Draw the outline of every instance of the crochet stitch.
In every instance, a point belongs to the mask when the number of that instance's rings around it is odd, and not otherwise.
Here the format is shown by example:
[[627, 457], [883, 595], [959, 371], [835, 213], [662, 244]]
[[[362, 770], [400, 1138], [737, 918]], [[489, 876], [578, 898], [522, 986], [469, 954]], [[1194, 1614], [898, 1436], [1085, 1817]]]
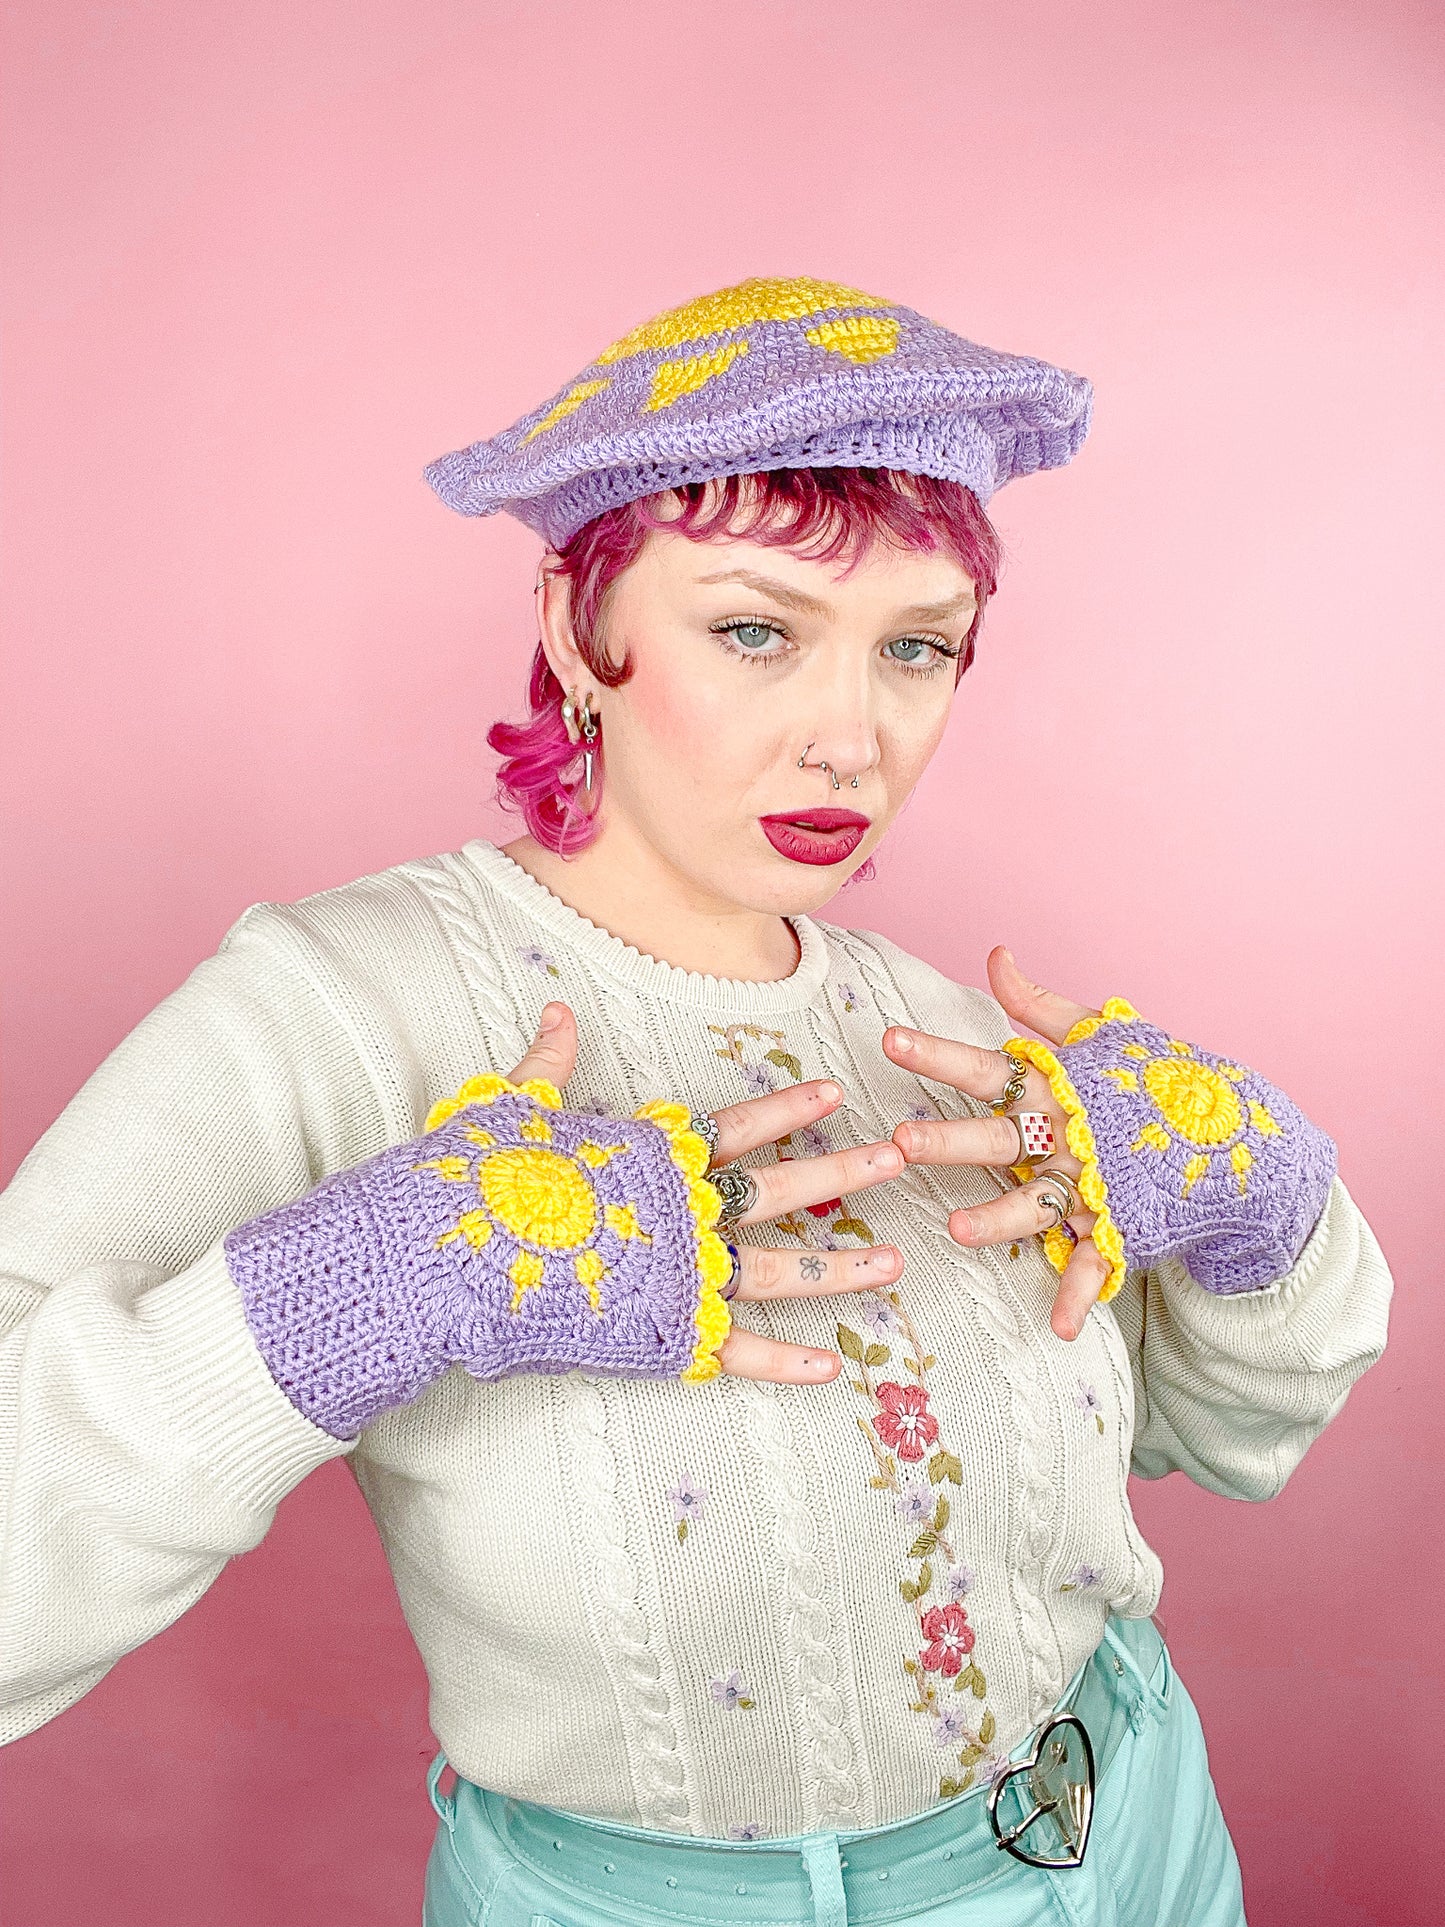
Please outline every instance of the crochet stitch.
[[[1262, 1290], [1289, 1271], [1324, 1208], [1336, 1168], [1336, 1145], [1275, 1086], [1248, 1068], [1200, 1049], [1149, 1024], [1126, 1000], [1111, 997], [1100, 1014], [1075, 1024], [1056, 1053], [1040, 1041], [1012, 1036], [1004, 1046], [1042, 1070], [1068, 1117], [1067, 1146], [1084, 1166], [1078, 1184], [1086, 1205], [1098, 1215], [1092, 1238], [1111, 1268], [1099, 1299], [1112, 1298], [1129, 1267], [1144, 1269], [1175, 1256], [1204, 1289], [1223, 1296]], [[1056, 1226], [1043, 1240], [1050, 1262], [1062, 1273], [1074, 1247]]]
[[384, 1412], [409, 1402], [456, 1362], [482, 1382], [518, 1372], [561, 1373], [580, 1367], [618, 1376], [711, 1379], [731, 1318], [718, 1290], [732, 1274], [732, 1259], [715, 1230], [720, 1194], [704, 1177], [709, 1154], [682, 1104], [654, 1100], [625, 1120], [565, 1111], [556, 1087], [538, 1078], [517, 1085], [491, 1074], [470, 1079], [429, 1112], [424, 1135], [327, 1179], [307, 1196], [240, 1226], [222, 1241], [227, 1265], [267, 1368], [298, 1410], [335, 1437], [353, 1437]]
[[1093, 388], [1085, 377], [1033, 358], [1006, 354], [967, 340], [910, 309], [848, 286], [800, 277], [750, 279], [657, 316], [608, 347], [566, 388], [496, 436], [443, 456], [426, 467], [425, 478], [446, 506], [472, 516], [507, 510], [558, 546], [605, 509], [680, 485], [730, 474], [796, 467], [882, 467], [962, 482], [984, 503], [1012, 477], [1066, 464], [1077, 453], [1090, 427]]

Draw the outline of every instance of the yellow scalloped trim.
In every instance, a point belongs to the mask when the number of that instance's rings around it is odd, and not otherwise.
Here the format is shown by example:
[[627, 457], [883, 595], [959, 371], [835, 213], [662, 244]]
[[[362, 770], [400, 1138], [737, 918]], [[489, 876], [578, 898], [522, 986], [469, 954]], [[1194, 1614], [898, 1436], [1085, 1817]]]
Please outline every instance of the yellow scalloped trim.
[[[1038, 1040], [1011, 1036], [1001, 1049], [1023, 1058], [1047, 1077], [1053, 1096], [1067, 1114], [1066, 1144], [1083, 1168], [1076, 1182], [1085, 1204], [1097, 1215], [1091, 1238], [1110, 1268], [1099, 1296], [1099, 1302], [1108, 1302], [1120, 1289], [1127, 1270], [1121, 1234], [1109, 1211], [1106, 1186], [1097, 1161], [1095, 1141], [1084, 1105], [1064, 1067], [1048, 1045]], [[1080, 1020], [1066, 1035], [1064, 1046], [1086, 1040], [1107, 1022], [1137, 1020], [1140, 1014], [1123, 998], [1109, 998], [1099, 1015]], [[1044, 1253], [1055, 1270], [1061, 1274], [1075, 1248], [1057, 1225], [1044, 1235]]]
[[666, 1134], [672, 1159], [687, 1180], [687, 1200], [697, 1238], [696, 1260], [701, 1289], [695, 1317], [698, 1339], [691, 1362], [679, 1376], [687, 1382], [704, 1382], [722, 1373], [717, 1353], [731, 1329], [731, 1313], [719, 1290], [732, 1274], [732, 1260], [725, 1244], [713, 1229], [719, 1219], [722, 1199], [716, 1187], [703, 1176], [711, 1157], [705, 1140], [690, 1128], [691, 1112], [677, 1101], [657, 1099], [638, 1107], [633, 1117], [653, 1123]]
[[469, 1077], [460, 1087], [455, 1097], [440, 1100], [428, 1111], [423, 1130], [429, 1133], [462, 1109], [474, 1104], [489, 1105], [504, 1093], [529, 1095], [539, 1105], [556, 1110], [562, 1107], [561, 1093], [555, 1085], [545, 1079], [530, 1078], [517, 1085], [494, 1072]]

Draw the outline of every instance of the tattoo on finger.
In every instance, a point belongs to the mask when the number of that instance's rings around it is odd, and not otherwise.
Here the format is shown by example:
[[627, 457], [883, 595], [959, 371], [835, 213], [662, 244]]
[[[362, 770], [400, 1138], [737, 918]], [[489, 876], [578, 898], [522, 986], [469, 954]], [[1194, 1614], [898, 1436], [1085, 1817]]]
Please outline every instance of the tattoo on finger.
[[808, 1255], [800, 1258], [800, 1274], [806, 1280], [815, 1281], [823, 1277], [825, 1269], [825, 1263], [823, 1259], [816, 1256]]

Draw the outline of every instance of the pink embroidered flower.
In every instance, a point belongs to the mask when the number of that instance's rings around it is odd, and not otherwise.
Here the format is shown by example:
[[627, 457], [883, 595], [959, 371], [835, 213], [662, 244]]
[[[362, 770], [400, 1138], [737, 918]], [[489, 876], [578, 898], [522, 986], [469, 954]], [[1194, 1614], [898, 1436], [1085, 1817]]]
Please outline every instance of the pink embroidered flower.
[[964, 1660], [975, 1644], [975, 1632], [968, 1623], [966, 1610], [959, 1604], [931, 1607], [921, 1618], [921, 1632], [930, 1643], [920, 1652], [920, 1662], [926, 1671], [939, 1672], [945, 1677], [953, 1678], [960, 1672]]
[[805, 1207], [810, 1214], [819, 1217], [828, 1217], [842, 1209], [842, 1201], [840, 1197], [818, 1204], [811, 1204]]
[[874, 1416], [872, 1424], [880, 1439], [895, 1450], [900, 1460], [917, 1463], [923, 1456], [924, 1448], [938, 1438], [939, 1422], [928, 1410], [928, 1393], [921, 1385], [904, 1386], [890, 1382], [878, 1385], [877, 1395], [883, 1409]]

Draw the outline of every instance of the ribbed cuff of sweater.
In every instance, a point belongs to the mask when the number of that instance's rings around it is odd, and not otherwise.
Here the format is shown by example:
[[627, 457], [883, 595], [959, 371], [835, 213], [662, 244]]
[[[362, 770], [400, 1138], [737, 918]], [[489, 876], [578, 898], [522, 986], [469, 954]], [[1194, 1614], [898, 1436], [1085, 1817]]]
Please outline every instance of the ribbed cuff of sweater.
[[219, 1482], [248, 1508], [268, 1512], [315, 1467], [350, 1450], [355, 1440], [340, 1440], [299, 1412], [276, 1383], [258, 1350], [219, 1242], [184, 1271], [151, 1287], [138, 1303], [137, 1318], [149, 1330], [155, 1389], [179, 1438], [188, 1443], [193, 1459], [208, 1466]]

